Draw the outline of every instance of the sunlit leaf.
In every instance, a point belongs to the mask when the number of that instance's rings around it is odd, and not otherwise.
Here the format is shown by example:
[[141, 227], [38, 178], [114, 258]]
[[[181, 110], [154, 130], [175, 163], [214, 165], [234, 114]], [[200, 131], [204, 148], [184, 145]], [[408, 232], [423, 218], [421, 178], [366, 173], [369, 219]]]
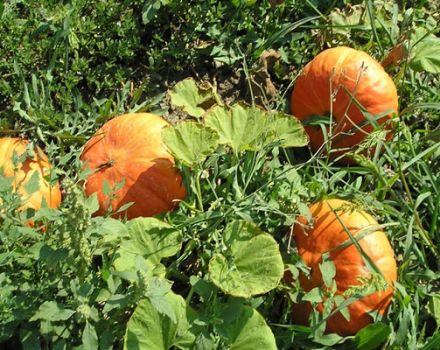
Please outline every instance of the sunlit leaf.
[[169, 95], [171, 99], [171, 103], [175, 106], [181, 107], [185, 112], [194, 117], [200, 117], [205, 111], [209, 106], [213, 104], [208, 102], [214, 99], [214, 94], [211, 88], [204, 88], [198, 85], [193, 78], [188, 78], [179, 82], [169, 91]]
[[274, 113], [267, 112], [260, 108], [247, 106], [237, 104], [230, 108], [219, 106], [215, 106], [206, 113], [205, 118], [205, 124], [218, 132], [220, 138], [219, 143], [228, 145], [237, 153], [244, 151], [257, 151], [271, 143], [278, 142], [280, 147], [296, 147], [305, 146], [308, 142], [307, 136], [301, 123], [295, 117], [280, 112]]
[[206, 159], [206, 157], [214, 152], [218, 145], [218, 134], [213, 130], [195, 122], [183, 122], [171, 127], [165, 128], [162, 133], [163, 141], [168, 149], [176, 159], [191, 167], [201, 163]]
[[253, 350], [257, 349], [272, 350], [276, 350], [277, 348], [274, 335], [262, 316], [254, 309], [252, 307], [236, 303], [232, 303], [222, 308], [220, 316], [223, 322], [215, 327], [218, 334], [227, 339], [230, 350]]
[[284, 267], [278, 245], [272, 236], [262, 231], [258, 228], [249, 223], [242, 221], [235, 221], [227, 226], [224, 232], [224, 240], [228, 250], [223, 253], [217, 253], [211, 260], [209, 264], [210, 278], [223, 292], [235, 296], [248, 298], [254, 295], [265, 293], [275, 288], [279, 283], [284, 271]]
[[[169, 225], [155, 218], [139, 218], [131, 220], [127, 223], [130, 239], [124, 240], [117, 251], [117, 257], [113, 263], [117, 271], [137, 271], [136, 263], [141, 264], [143, 270], [155, 268], [159, 265], [161, 259], [165, 257], [169, 257], [174, 255], [180, 251], [182, 238], [181, 233]], [[141, 257], [145, 260], [139, 260], [136, 262], [137, 257]]]
[[263, 147], [266, 136], [268, 122], [266, 113], [261, 108], [246, 107], [240, 104], [236, 104], [232, 108], [228, 109], [225, 107], [217, 106], [208, 111], [205, 117], [205, 124], [218, 132], [220, 136], [220, 144], [229, 144], [236, 153], [247, 150], [251, 150], [255, 151]]
[[157, 311], [157, 310], [148, 299], [141, 300], [136, 308], [127, 325], [124, 341], [124, 349], [130, 350], [135, 349], [162, 350], [167, 350], [176, 347], [179, 349], [190, 349], [195, 340], [195, 335], [191, 332], [190, 322], [193, 317], [189, 308], [182, 297], [171, 292], [164, 297], [164, 302], [167, 302], [175, 313], [176, 319], [175, 323], [167, 316]]
[[307, 135], [301, 122], [297, 119], [290, 115], [284, 113], [280, 112], [271, 116], [270, 128], [273, 132], [274, 141], [280, 141], [280, 147], [302, 147], [307, 145], [309, 141]]
[[425, 71], [431, 73], [440, 73], [440, 39], [433, 35], [430, 35], [425, 38], [418, 44], [414, 47], [414, 54], [410, 62], [410, 67], [416, 71]]

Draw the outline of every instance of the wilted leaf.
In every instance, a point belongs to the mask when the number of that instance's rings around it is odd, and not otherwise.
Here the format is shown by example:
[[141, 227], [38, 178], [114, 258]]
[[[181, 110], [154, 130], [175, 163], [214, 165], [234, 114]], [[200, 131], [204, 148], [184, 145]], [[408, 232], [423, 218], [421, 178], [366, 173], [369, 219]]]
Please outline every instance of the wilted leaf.
[[162, 133], [163, 141], [168, 149], [176, 159], [191, 167], [201, 163], [211, 154], [214, 152], [218, 145], [219, 136], [215, 131], [200, 124], [193, 122], [183, 122], [171, 127], [165, 128]]
[[265, 293], [275, 288], [279, 283], [284, 271], [284, 267], [278, 245], [271, 235], [265, 233], [255, 226], [249, 223], [242, 221], [235, 221], [227, 226], [224, 233], [224, 239], [228, 249], [225, 253], [217, 253], [211, 260], [209, 264], [210, 279], [224, 292], [234, 296], [248, 298], [254, 295]]
[[196, 117], [200, 117], [209, 107], [213, 105], [213, 102], [209, 102], [214, 100], [214, 93], [212, 88], [203, 88], [197, 85], [194, 79], [188, 78], [179, 82], [169, 91], [169, 95], [171, 99], [171, 103], [176, 106], [180, 107], [186, 112], [190, 115]]
[[[360, 24], [362, 20], [362, 16], [364, 11], [364, 7], [360, 5], [355, 5], [353, 6], [349, 5], [343, 10], [336, 8], [331, 12], [329, 16], [331, 21], [332, 26], [332, 31], [338, 34], [349, 35], [351, 31], [351, 27], [355, 26]], [[370, 24], [362, 24], [366, 29], [370, 28]]]

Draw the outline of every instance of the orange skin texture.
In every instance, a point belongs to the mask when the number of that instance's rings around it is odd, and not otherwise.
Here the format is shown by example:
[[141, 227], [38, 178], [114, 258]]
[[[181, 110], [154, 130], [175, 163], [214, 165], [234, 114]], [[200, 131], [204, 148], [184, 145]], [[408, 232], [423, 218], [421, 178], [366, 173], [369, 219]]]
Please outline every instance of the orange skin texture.
[[[344, 242], [350, 239], [348, 235], [332, 210], [333, 209], [354, 237], [361, 231], [372, 225], [378, 225], [375, 219], [366, 212], [358, 210], [351, 211], [349, 202], [337, 199], [330, 199], [311, 205], [310, 210], [314, 218], [313, 227], [307, 226], [307, 220], [303, 217], [299, 217], [299, 223], [295, 225], [293, 233], [298, 249], [299, 254], [307, 265], [311, 268], [311, 276], [309, 280], [304, 274], [300, 274], [300, 284], [306, 292], [316, 287], [326, 288], [318, 265], [322, 262], [322, 254], [331, 250], [330, 257], [336, 267], [335, 281], [337, 286], [336, 294], [341, 295], [350, 287], [360, 285], [358, 278], [372, 276], [363, 260], [361, 254], [353, 244], [343, 249], [334, 249]], [[356, 301], [348, 306], [351, 321], [347, 321], [339, 312], [327, 319], [326, 333], [336, 333], [343, 336], [353, 335], [373, 321], [371, 316], [366, 313], [373, 310], [381, 314], [385, 314], [392, 300], [393, 294], [393, 284], [397, 278], [397, 268], [392, 248], [386, 236], [382, 231], [378, 230], [368, 234], [358, 241], [365, 253], [371, 258], [383, 275], [388, 284], [387, 289], [366, 296]], [[293, 305], [293, 319], [298, 323], [306, 325], [312, 308], [309, 303]], [[321, 303], [317, 308], [322, 313], [323, 307]]]
[[[169, 125], [162, 117], [147, 113], [131, 113], [114, 118], [104, 124], [86, 144], [81, 155], [81, 159], [85, 165], [95, 172], [88, 177], [85, 184], [85, 190], [87, 195], [97, 194], [100, 207], [96, 215], [103, 215], [108, 212], [111, 207], [114, 213], [122, 206], [130, 202], [134, 202], [126, 211], [112, 214], [115, 217], [121, 217], [125, 215], [130, 219], [142, 216], [147, 217], [172, 210], [175, 206], [177, 200], [182, 200], [186, 195], [186, 190], [182, 183], [182, 177], [174, 165], [174, 160], [163, 145], [161, 136], [162, 128]], [[124, 180], [124, 185], [114, 193], [114, 198], [110, 198], [103, 193], [103, 181], [107, 181], [112, 189]]]
[[[51, 167], [47, 157], [39, 147], [33, 150], [34, 156], [28, 158], [14, 167], [13, 159], [14, 151], [18, 157], [26, 153], [29, 141], [18, 138], [10, 138], [6, 137], [0, 139], [0, 168], [2, 168], [5, 176], [14, 178], [12, 185], [14, 190], [21, 196], [23, 204], [18, 210], [23, 210], [30, 208], [37, 210], [42, 207], [43, 199], [49, 208], [58, 208], [61, 203], [61, 192], [58, 182], [51, 185], [44, 177], [49, 176]], [[31, 178], [37, 172], [39, 179], [39, 188], [36, 192], [29, 194], [26, 190], [26, 185]], [[32, 221], [27, 224], [33, 226]]]
[[[388, 112], [389, 114], [377, 120], [378, 125], [384, 123], [398, 111], [398, 98], [395, 84], [379, 63], [366, 53], [347, 47], [337, 47], [323, 51], [304, 67], [295, 84], [291, 97], [291, 111], [294, 116], [304, 122], [315, 116], [332, 115], [334, 124], [332, 132], [331, 157], [336, 158], [360, 143], [374, 128], [370, 123], [364, 124], [365, 118], [356, 101], [368, 111], [373, 117]], [[310, 146], [315, 152], [325, 143], [321, 127], [317, 125], [310, 125], [305, 127], [310, 139]], [[338, 162], [348, 164], [354, 163], [347, 157], [342, 157]], [[388, 139], [393, 135], [387, 134]], [[358, 130], [356, 126], [363, 130]]]

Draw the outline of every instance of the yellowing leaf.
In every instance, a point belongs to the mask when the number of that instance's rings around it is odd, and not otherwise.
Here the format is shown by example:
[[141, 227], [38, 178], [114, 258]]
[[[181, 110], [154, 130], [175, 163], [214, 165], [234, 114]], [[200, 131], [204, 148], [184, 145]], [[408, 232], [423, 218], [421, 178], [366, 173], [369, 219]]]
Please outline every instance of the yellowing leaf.
[[191, 116], [196, 117], [200, 117], [205, 111], [208, 108], [214, 103], [214, 93], [211, 87], [205, 88], [198, 86], [194, 79], [188, 78], [179, 82], [168, 92], [171, 99], [171, 103], [175, 106], [180, 107]]

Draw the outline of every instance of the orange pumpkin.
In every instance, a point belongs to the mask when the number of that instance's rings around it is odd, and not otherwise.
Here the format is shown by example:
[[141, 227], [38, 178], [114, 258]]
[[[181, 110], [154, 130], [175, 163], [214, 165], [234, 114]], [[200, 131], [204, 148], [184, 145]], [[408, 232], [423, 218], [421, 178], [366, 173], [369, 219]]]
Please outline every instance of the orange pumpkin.
[[[163, 128], [169, 124], [162, 118], [148, 113], [132, 113], [117, 117], [104, 124], [86, 144], [80, 159], [85, 162], [85, 166], [94, 171], [87, 179], [85, 183], [85, 189], [87, 196], [97, 192], [100, 208], [96, 215], [103, 215], [111, 209], [114, 217], [120, 217], [126, 215], [129, 219], [142, 216], [151, 216], [172, 210], [175, 206], [177, 201], [185, 197], [186, 191], [182, 183], [182, 177], [174, 165], [174, 160], [162, 143], [161, 133]], [[105, 182], [116, 191], [110, 196], [104, 192], [103, 187]], [[116, 213], [124, 204], [134, 202], [127, 210], [121, 213]]]
[[[41, 207], [44, 201], [48, 207], [53, 208], [59, 207], [61, 202], [61, 192], [58, 183], [50, 184], [47, 178], [50, 174], [51, 165], [43, 151], [38, 147], [32, 150], [33, 156], [27, 156], [24, 160], [15, 165], [13, 160], [14, 154], [20, 158], [27, 152], [29, 141], [23, 139], [6, 137], [0, 139], [0, 167], [3, 171], [4, 176], [9, 177], [13, 177], [13, 181], [12, 185], [14, 190], [19, 194], [23, 203], [19, 210], [23, 210], [30, 208], [37, 210]], [[26, 187], [29, 181], [36, 173], [39, 180], [39, 189], [32, 193], [28, 193]], [[32, 226], [32, 223], [27, 223]]]
[[[349, 236], [341, 223], [341, 221], [354, 237], [362, 232], [366, 234], [357, 241], [362, 249], [370, 258], [381, 272], [387, 284], [386, 289], [369, 294], [356, 301], [348, 306], [349, 320], [348, 322], [339, 311], [327, 320], [326, 333], [336, 333], [345, 336], [354, 334], [374, 320], [367, 312], [374, 311], [385, 314], [391, 302], [393, 294], [393, 284], [397, 278], [397, 270], [393, 251], [385, 234], [381, 230], [373, 228], [378, 224], [372, 216], [362, 210], [351, 210], [353, 205], [349, 202], [337, 199], [330, 199], [315, 204], [310, 207], [314, 222], [308, 223], [304, 217], [300, 217], [294, 228], [293, 233], [299, 254], [312, 271], [309, 279], [304, 274], [300, 274], [300, 283], [305, 291], [309, 291], [316, 287], [326, 289], [319, 266], [322, 261], [322, 255], [328, 252], [336, 268], [336, 274], [334, 278], [337, 287], [336, 295], [341, 295], [348, 290], [362, 285], [361, 279], [367, 280], [373, 276], [365, 264], [360, 252], [353, 244], [343, 247], [338, 247], [343, 243], [351, 240]], [[296, 322], [307, 325], [310, 313], [312, 309], [310, 303], [302, 303], [293, 306], [293, 317]], [[317, 310], [323, 312], [323, 305], [319, 304]]]
[[[373, 126], [366, 118], [359, 105], [374, 117], [382, 116], [377, 121], [378, 125], [384, 123], [391, 118], [398, 110], [398, 99], [395, 84], [379, 63], [365, 52], [346, 47], [337, 47], [323, 51], [304, 67], [295, 84], [291, 97], [291, 113], [306, 124], [306, 130], [309, 135], [311, 148], [316, 151], [323, 145], [324, 141], [321, 125], [312, 125], [311, 122], [318, 116], [326, 116], [331, 114], [334, 122], [330, 137], [332, 150], [331, 157], [335, 158], [340, 156], [357, 145], [373, 130]], [[354, 163], [347, 157], [343, 157], [339, 159], [341, 163]], [[327, 133], [331, 132], [327, 124]], [[388, 133], [388, 139], [392, 135]]]

